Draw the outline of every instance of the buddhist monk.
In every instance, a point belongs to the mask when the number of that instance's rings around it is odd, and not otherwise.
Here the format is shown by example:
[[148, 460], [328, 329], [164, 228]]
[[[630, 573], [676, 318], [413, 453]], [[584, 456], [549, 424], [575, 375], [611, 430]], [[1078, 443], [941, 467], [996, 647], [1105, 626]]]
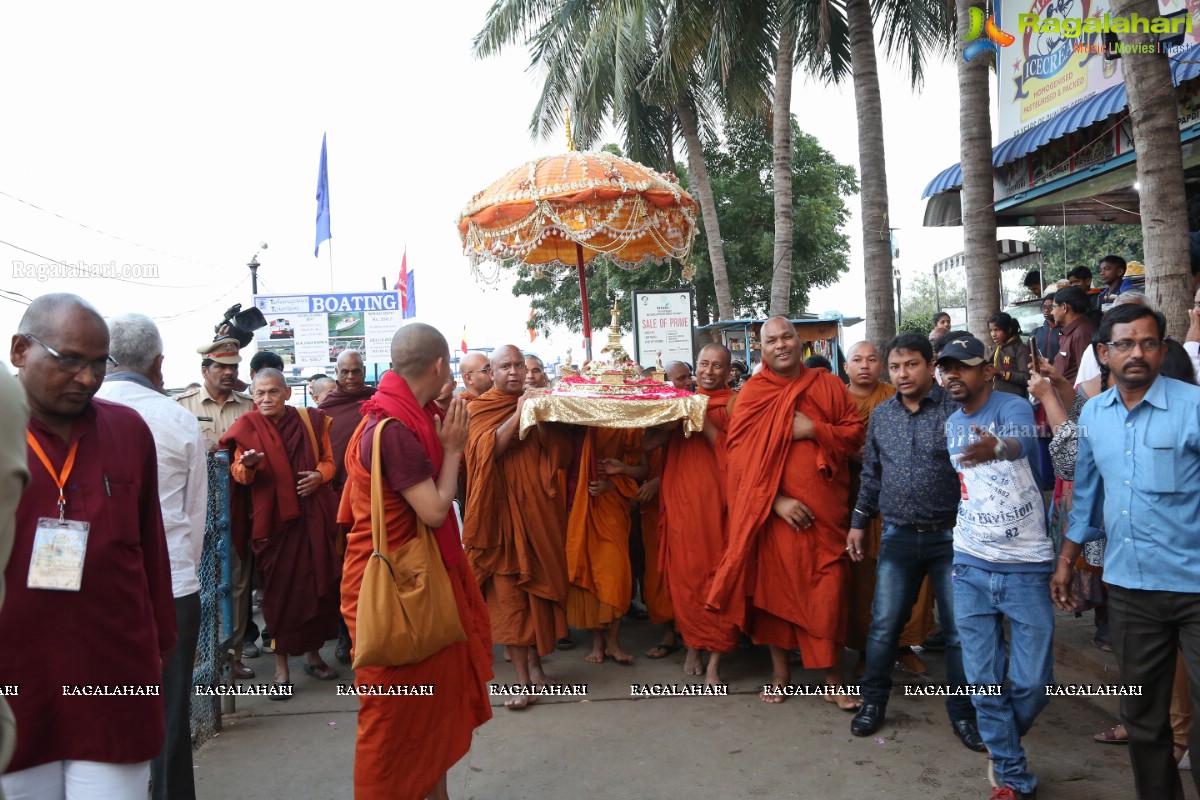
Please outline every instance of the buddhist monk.
[[[566, 507], [557, 474], [570, 457], [570, 440], [562, 431], [532, 429], [524, 440], [519, 439], [519, 421], [525, 398], [526, 363], [518, 347], [507, 345], [494, 350], [491, 363], [494, 386], [471, 403], [472, 419], [466, 454], [470, 493], [464, 517], [463, 545], [488, 608], [493, 642], [506, 645], [521, 686], [545, 686], [547, 682], [540, 658], [555, 650], [558, 638], [566, 636], [567, 567], [563, 533], [566, 522]], [[536, 695], [520, 695], [505, 703], [513, 710], [525, 708]]]
[[[876, 515], [865, 531], [862, 561], [851, 561], [851, 574], [847, 646], [859, 652], [858, 664], [855, 669], [856, 676], [861, 676], [865, 670], [865, 656], [867, 636], [871, 621], [871, 608], [876, 584], [876, 565], [882, 531], [882, 519]], [[862, 341], [852, 346], [847, 352], [848, 390], [866, 427], [873, 409], [896, 393], [894, 387], [880, 380], [884, 365], [878, 349], [870, 342]], [[922, 643], [932, 629], [932, 596], [927, 578], [923, 583], [911, 617], [902, 635], [897, 658], [904, 667], [915, 674], [923, 674], [926, 668], [920, 658], [911, 648]], [[851, 511], [858, 495], [861, 453], [851, 461], [851, 487], [849, 496]]]
[[[840, 686], [839, 660], [846, 638], [849, 565], [844, 542], [848, 522], [849, 460], [864, 444], [865, 428], [841, 381], [827, 371], [806, 369], [802, 363], [800, 341], [793, 324], [784, 317], [772, 317], [761, 328], [763, 368], [741, 388], [728, 431], [729, 541], [706, 599], [707, 608], [737, 619], [746, 605], [747, 631], [754, 642], [769, 644], [773, 664], [772, 687], [782, 687], [791, 682], [787, 651], [798, 650], [807, 669], [824, 669], [826, 684]], [[825, 698], [850, 711], [859, 706], [857, 699], [845, 694]], [[783, 702], [783, 694], [763, 690], [763, 701]]]
[[[709, 397], [703, 433], [685, 437], [680, 423], [674, 423], [666, 430], [647, 431], [644, 447], [652, 448], [666, 443], [661, 489], [660, 552], [658, 561], [675, 613], [676, 624], [687, 648], [684, 671], [688, 675], [705, 674], [708, 685], [720, 684], [720, 653], [733, 650], [738, 640], [738, 625], [729, 619], [705, 610], [705, 600], [711, 577], [726, 547], [725, 438], [729, 417], [728, 409], [733, 393], [729, 387], [731, 355], [728, 349], [716, 343], [705, 346], [698, 356], [696, 372], [699, 392]], [[710, 654], [706, 669], [702, 661], [704, 650]]]
[[[320, 680], [335, 680], [339, 673], [323, 661], [319, 652], [324, 642], [337, 636], [339, 567], [334, 538], [337, 501], [328, 484], [335, 474], [326, 414], [319, 409], [306, 409], [308, 424], [297, 409], [286, 404], [292, 393], [281, 372], [269, 368], [258, 371], [250, 388], [256, 409], [240, 417], [221, 439], [221, 445], [235, 450], [230, 469], [236, 483], [249, 487], [253, 517], [251, 543], [263, 589], [262, 612], [274, 640], [276, 684], [289, 685], [288, 655], [306, 654], [305, 673]], [[287, 699], [290, 695], [276, 694], [271, 699]]]
[[364, 406], [365, 418], [351, 440], [347, 460], [348, 479], [338, 520], [350, 526], [342, 585], [342, 612], [355, 640], [362, 575], [373, 551], [371, 517], [371, 469], [376, 426], [385, 418], [393, 419], [380, 432], [383, 509], [390, 551], [398, 549], [418, 536], [418, 520], [433, 530], [454, 591], [458, 615], [467, 640], [450, 644], [421, 662], [400, 666], [362, 666], [354, 673], [360, 692], [366, 687], [434, 686], [433, 695], [397, 696], [360, 694], [354, 772], [355, 800], [447, 800], [446, 772], [469, 751], [473, 731], [492, 717], [486, 686], [493, 676], [488, 614], [462, 549], [456, 518], [450, 509], [455, 494], [459, 462], [466, 444], [468, 415], [464, 399], [452, 400], [444, 419], [433, 401], [452, 372], [447, 342], [435, 328], [418, 322], [401, 327], [392, 339], [392, 368], [381, 377], [377, 393]]
[[525, 357], [526, 373], [526, 387], [531, 388], [542, 389], [549, 388], [549, 380], [546, 374], [543, 361], [538, 357], [534, 355], [529, 355]]
[[572, 501], [567, 530], [568, 588], [567, 617], [570, 627], [592, 630], [594, 647], [584, 659], [591, 663], [603, 663], [607, 656], [624, 665], [633, 664], [634, 657], [622, 649], [619, 642], [620, 621], [630, 606], [632, 590], [632, 571], [629, 552], [631, 521], [630, 501], [637, 497], [638, 482], [648, 475], [648, 463], [642, 450], [642, 430], [588, 428], [584, 436], [579, 465], [579, 484]]
[[464, 356], [459, 364], [464, 389], [462, 394], [469, 403], [493, 387], [492, 369], [488, 357], [482, 353], [472, 351]]
[[448, 412], [451, 401], [453, 399], [456, 386], [456, 381], [451, 377], [446, 381], [438, 395], [435, 397], [434, 402], [443, 413]]

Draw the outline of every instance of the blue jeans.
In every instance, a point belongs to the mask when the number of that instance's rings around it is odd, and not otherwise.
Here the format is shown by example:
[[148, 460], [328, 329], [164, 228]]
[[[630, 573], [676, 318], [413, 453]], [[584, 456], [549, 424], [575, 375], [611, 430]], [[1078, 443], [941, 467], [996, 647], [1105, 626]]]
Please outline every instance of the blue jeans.
[[[1052, 683], [1054, 618], [1049, 589], [1050, 573], [1011, 573], [995, 572], [971, 565], [957, 564], [953, 567], [954, 614], [962, 641], [964, 666], [969, 683], [976, 685], [1005, 685], [1000, 696], [974, 695], [979, 733], [988, 749], [997, 777], [1012, 789], [1027, 793], [1034, 791], [1038, 779], [1029, 772], [1026, 757], [1020, 742], [1048, 701], [1045, 686]], [[1011, 642], [1005, 640], [1003, 622], [1006, 617], [1010, 622]]]
[[[964, 686], [963, 656], [954, 616], [950, 574], [953, 563], [952, 531], [923, 532], [885, 522], [878, 555], [876, 588], [872, 604], [872, 619], [868, 634], [865, 672], [860, 684], [864, 703], [886, 706], [892, 687], [891, 673], [901, 633], [909, 619], [923, 580], [928, 575], [936, 600], [940, 625], [945, 636], [945, 653], [948, 685], [957, 687]], [[950, 696], [945, 703], [951, 721], [975, 719], [975, 711], [967, 696]]]

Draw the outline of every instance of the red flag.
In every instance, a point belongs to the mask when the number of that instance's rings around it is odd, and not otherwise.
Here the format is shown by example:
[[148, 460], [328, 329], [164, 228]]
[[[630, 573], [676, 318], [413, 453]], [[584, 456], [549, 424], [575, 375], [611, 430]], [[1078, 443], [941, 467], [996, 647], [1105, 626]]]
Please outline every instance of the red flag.
[[469, 353], [468, 349], [466, 335], [466, 326], [464, 325], [462, 334], [461, 347], [462, 352], [465, 354]]
[[528, 323], [528, 330], [531, 343], [536, 339], [537, 335], [533, 322], [534, 318], [534, 313], [533, 309], [530, 309]]
[[409, 304], [408, 289], [408, 276], [406, 262], [406, 247], [402, 259], [398, 283], [396, 287], [400, 292], [400, 299], [402, 312], [407, 313]]

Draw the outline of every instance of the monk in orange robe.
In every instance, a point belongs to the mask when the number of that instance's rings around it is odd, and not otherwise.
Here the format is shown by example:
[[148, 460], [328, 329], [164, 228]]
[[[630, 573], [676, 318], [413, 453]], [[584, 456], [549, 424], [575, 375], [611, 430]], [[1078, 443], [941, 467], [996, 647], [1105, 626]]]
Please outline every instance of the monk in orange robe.
[[620, 620], [630, 606], [632, 590], [632, 570], [629, 554], [629, 540], [631, 525], [631, 501], [636, 498], [638, 483], [649, 472], [642, 448], [642, 431], [588, 427], [583, 441], [579, 470], [579, 481], [569, 515], [566, 544], [568, 573], [567, 620], [570, 627], [588, 629], [593, 632], [593, 648], [584, 659], [591, 663], [602, 663], [607, 656], [622, 664], [633, 664], [633, 657], [622, 649], [619, 642]]
[[[851, 561], [851, 586], [847, 646], [859, 652], [859, 661], [854, 673], [859, 676], [865, 671], [866, 640], [871, 621], [871, 609], [876, 581], [876, 565], [882, 531], [882, 519], [877, 515], [865, 530], [863, 561]], [[884, 364], [877, 348], [869, 342], [864, 341], [851, 346], [847, 352], [848, 390], [866, 427], [873, 409], [896, 393], [894, 387], [880, 380]], [[933, 627], [933, 598], [927, 577], [923, 582], [911, 616], [901, 636], [897, 658], [906, 669], [915, 674], [924, 674], [925, 665], [911, 647], [922, 643]], [[851, 511], [858, 495], [862, 456], [856, 456], [851, 463], [851, 485], [849, 497]]]
[[394, 419], [381, 430], [382, 500], [390, 550], [398, 549], [418, 536], [418, 520], [432, 529], [449, 576], [466, 640], [450, 644], [423, 661], [402, 666], [360, 667], [355, 673], [356, 687], [434, 686], [432, 695], [360, 694], [354, 770], [355, 800], [447, 800], [446, 772], [469, 751], [474, 730], [492, 717], [487, 685], [493, 676], [488, 613], [461, 546], [457, 522], [451, 508], [457, 485], [458, 465], [466, 444], [468, 413], [463, 399], [452, 400], [443, 420], [435, 400], [451, 371], [447, 340], [433, 327], [415, 322], [400, 328], [392, 339], [392, 369], [383, 375], [376, 394], [363, 405], [364, 418], [347, 447], [347, 478], [338, 520], [350, 527], [342, 583], [342, 613], [356, 642], [358, 601], [364, 571], [373, 551], [371, 520], [371, 468], [375, 427], [386, 417]]
[[[338, 636], [338, 606], [339, 564], [335, 541], [336, 498], [329, 484], [335, 474], [327, 415], [318, 409], [305, 409], [303, 414], [285, 403], [292, 393], [281, 372], [270, 368], [257, 371], [251, 388], [256, 410], [240, 416], [221, 439], [221, 445], [234, 451], [230, 472], [235, 482], [249, 487], [253, 519], [251, 543], [263, 589], [262, 615], [274, 638], [276, 684], [290, 684], [288, 655], [306, 654], [305, 673], [321, 680], [335, 680], [339, 673], [322, 660], [319, 651], [324, 642]], [[289, 695], [272, 695], [284, 701]]]
[[[570, 458], [570, 438], [557, 430], [533, 428], [523, 441], [518, 437], [520, 416], [525, 400], [526, 362], [519, 348], [508, 344], [493, 351], [491, 363], [494, 386], [470, 403], [472, 419], [466, 454], [470, 492], [464, 516], [464, 547], [489, 611], [493, 641], [506, 645], [520, 685], [544, 687], [547, 682], [540, 658], [555, 650], [557, 639], [566, 635], [567, 566], [563, 532], [566, 525], [566, 504], [559, 491], [559, 471]], [[510, 709], [525, 708], [534, 696], [522, 695], [505, 702]]]
[[666, 657], [678, 649], [673, 623], [675, 614], [670, 594], [662, 575], [660, 564], [660, 533], [661, 484], [663, 461], [661, 451], [656, 450], [647, 453], [649, 476], [639, 488], [636, 496], [644, 556], [644, 566], [642, 578], [642, 598], [647, 610], [650, 622], [662, 627], [662, 639], [646, 653], [647, 657], [654, 659]]
[[[729, 542], [705, 602], [710, 609], [736, 618], [746, 605], [747, 630], [754, 642], [769, 644], [773, 664], [772, 687], [782, 687], [791, 682], [787, 651], [798, 650], [807, 669], [824, 669], [827, 685], [841, 686], [839, 662], [846, 638], [849, 560], [844, 549], [848, 522], [849, 460], [865, 443], [865, 428], [841, 381], [828, 372], [803, 367], [800, 342], [793, 324], [784, 317], [772, 317], [760, 330], [764, 367], [739, 391], [728, 433], [729, 501]], [[826, 698], [849, 711], [859, 706], [857, 698], [842, 694]], [[784, 694], [764, 688], [763, 701], [783, 702]]]
[[[646, 433], [645, 448], [655, 448], [666, 442], [661, 490], [660, 549], [659, 565], [675, 610], [676, 623], [687, 650], [683, 673], [690, 675], [705, 674], [708, 685], [720, 684], [719, 662], [721, 653], [732, 651], [737, 644], [739, 625], [731, 619], [705, 610], [705, 600], [713, 573], [725, 549], [727, 536], [725, 432], [729, 421], [729, 406], [734, 392], [729, 388], [731, 353], [722, 344], [708, 344], [699, 353], [696, 370], [699, 392], [709, 398], [703, 433], [685, 437], [680, 423], [672, 424], [667, 430], [655, 429]], [[706, 669], [702, 661], [704, 650], [710, 654]]]

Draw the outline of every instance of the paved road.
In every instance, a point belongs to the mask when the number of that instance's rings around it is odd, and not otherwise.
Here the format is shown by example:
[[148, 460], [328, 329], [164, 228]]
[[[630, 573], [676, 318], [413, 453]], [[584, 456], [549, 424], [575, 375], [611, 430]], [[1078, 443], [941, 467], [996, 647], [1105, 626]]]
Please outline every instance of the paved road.
[[[583, 647], [553, 655], [545, 663], [553, 676], [564, 683], [588, 683], [587, 701], [548, 698], [521, 712], [509, 711], [494, 697], [495, 718], [477, 731], [472, 751], [450, 772], [450, 795], [457, 800], [524, 800], [528, 798], [623, 798], [689, 800], [752, 798], [961, 800], [989, 796], [985, 756], [963, 748], [950, 730], [941, 699], [892, 695], [887, 722], [876, 737], [857, 738], [848, 734], [851, 715], [815, 697], [792, 698], [778, 707], [762, 704], [756, 693], [770, 670], [766, 650], [758, 649], [729, 656], [725, 677], [730, 683], [730, 697], [630, 697], [631, 683], [685, 683], [682, 651], [657, 662], [639, 656], [658, 638], [657, 629], [646, 623], [631, 623], [623, 640], [639, 658], [632, 667], [585, 664]], [[237, 716], [226, 719], [224, 731], [196, 754], [198, 796], [204, 799], [350, 798], [357, 699], [336, 696], [333, 684], [316, 681], [300, 672], [300, 659], [291, 660], [297, 696], [285, 704], [260, 698], [239, 699]], [[1025, 740], [1044, 800], [1125, 800], [1133, 796], [1126, 748], [1092, 744], [1090, 734], [1114, 724], [1115, 703], [1054, 699]], [[820, 683], [820, 672], [794, 673], [793, 683]], [[268, 680], [272, 658], [249, 661]], [[1059, 669], [1058, 681], [1090, 680], [1068, 669]], [[497, 680], [513, 681], [512, 669], [500, 659]], [[938, 655], [927, 656], [931, 675], [943, 675]], [[921, 680], [897, 671], [897, 682], [921, 685]], [[332, 664], [332, 647], [324, 655]]]

